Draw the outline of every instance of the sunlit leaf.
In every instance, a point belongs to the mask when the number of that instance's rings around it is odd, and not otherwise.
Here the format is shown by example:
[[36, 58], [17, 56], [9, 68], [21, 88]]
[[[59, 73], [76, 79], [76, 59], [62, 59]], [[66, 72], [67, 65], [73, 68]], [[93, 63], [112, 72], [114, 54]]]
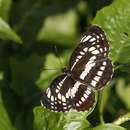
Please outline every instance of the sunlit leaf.
[[37, 130], [46, 130], [44, 129], [53, 130], [61, 130], [59, 129], [66, 130], [83, 130], [85, 129], [90, 130], [91, 126], [90, 128], [90, 123], [88, 122], [86, 118], [89, 114], [89, 112], [88, 111], [84, 112], [77, 112], [74, 110], [70, 110], [69, 112], [63, 113], [62, 112], [58, 113], [49, 111], [42, 107], [36, 107], [34, 110], [34, 129]]
[[46, 41], [63, 44], [63, 43], [68, 46], [71, 46], [67, 43], [71, 43], [71, 44], [76, 42], [77, 30], [76, 31], [77, 19], [77, 15], [75, 11], [76, 10], [71, 10], [66, 13], [60, 14], [55, 14], [57, 15], [47, 17], [43, 24], [43, 26], [40, 31], [38, 35], [38, 41]]
[[93, 21], [94, 24], [96, 24], [100, 25], [104, 29], [107, 34], [108, 40], [109, 38], [110, 44], [111, 53], [110, 55], [113, 61], [117, 61], [120, 63], [124, 63], [130, 62], [130, 57], [129, 59], [130, 51], [130, 47], [129, 43], [130, 39], [129, 34], [130, 36], [130, 27], [129, 29], [130, 21], [130, 2], [127, 0], [114, 0], [114, 1], [111, 5], [106, 7], [99, 11], [98, 12], [94, 20]]

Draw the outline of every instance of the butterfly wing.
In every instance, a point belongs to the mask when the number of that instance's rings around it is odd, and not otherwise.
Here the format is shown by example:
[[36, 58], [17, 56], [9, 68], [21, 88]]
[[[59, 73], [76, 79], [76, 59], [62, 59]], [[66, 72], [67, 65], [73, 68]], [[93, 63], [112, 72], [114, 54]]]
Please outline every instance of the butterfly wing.
[[109, 46], [105, 35], [101, 28], [97, 26], [91, 26], [81, 39], [80, 43], [74, 51], [71, 56], [69, 66], [70, 64], [70, 69], [72, 76], [75, 80], [81, 80], [81, 82], [86, 83], [86, 84], [96, 88], [97, 89], [101, 88], [111, 79], [112, 71], [112, 66], [111, 62], [108, 57]]
[[83, 111], [88, 110], [94, 105], [95, 99], [95, 95], [91, 88], [87, 87], [79, 82], [74, 80], [66, 75], [60, 75], [52, 82], [50, 86], [46, 91], [47, 92], [43, 92], [42, 97], [41, 104], [47, 108], [53, 111], [57, 111], [58, 112], [62, 111], [63, 112], [68, 111], [72, 108], [77, 110], [78, 111]]

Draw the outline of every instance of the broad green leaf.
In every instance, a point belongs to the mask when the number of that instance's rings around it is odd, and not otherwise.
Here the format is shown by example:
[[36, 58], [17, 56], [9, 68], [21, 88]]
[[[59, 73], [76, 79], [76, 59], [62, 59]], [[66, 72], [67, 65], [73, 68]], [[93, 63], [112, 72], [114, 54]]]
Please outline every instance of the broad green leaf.
[[126, 130], [126, 129], [120, 126], [112, 124], [108, 123], [110, 124], [105, 124], [97, 126], [98, 127], [93, 128], [93, 130]]
[[0, 89], [0, 130], [15, 130], [12, 124], [9, 116], [7, 111], [6, 110], [4, 106], [4, 104], [2, 100], [2, 93]]
[[1, 17], [5, 20], [7, 21], [9, 16], [9, 12], [11, 7], [12, 0], [0, 0], [0, 17]]
[[62, 113], [56, 113], [50, 112], [42, 107], [35, 107], [34, 110], [34, 129], [37, 130], [47, 130], [45, 129], [50, 130], [59, 130], [63, 129], [64, 121], [63, 119], [64, 117]]
[[17, 43], [22, 43], [21, 39], [20, 38], [13, 29], [11, 29], [9, 25], [1, 18], [0, 19], [0, 39], [7, 40], [11, 40]]
[[86, 117], [89, 115], [89, 112], [82, 112], [70, 111], [70, 112], [66, 114], [65, 118], [65, 122], [66, 121], [64, 126], [64, 130], [85, 130], [85, 129], [89, 130], [90, 128], [90, 123], [88, 122]]
[[90, 124], [87, 120], [86, 117], [91, 113], [87, 111], [85, 112], [77, 112], [74, 110], [70, 110], [70, 111], [65, 113], [59, 112], [52, 112], [46, 109], [47, 108], [39, 107], [35, 107], [34, 110], [34, 129], [37, 130], [47, 130], [45, 129], [52, 130], [62, 130], [60, 129], [65, 130], [90, 130]]
[[110, 55], [113, 61], [116, 62], [114, 61], [121, 63], [130, 63], [130, 57], [129, 59], [130, 51], [130, 43], [129, 45], [130, 39], [129, 35], [130, 33], [130, 4], [129, 0], [114, 0], [114, 1], [111, 5], [104, 8], [99, 11], [98, 12], [94, 20], [93, 21], [94, 24], [97, 24], [103, 27], [103, 28], [107, 34], [108, 39], [110, 42], [110, 47], [111, 51]]
[[126, 85], [125, 84], [125, 80], [123, 79], [119, 79], [118, 81], [117, 79], [116, 91], [118, 95], [123, 102], [130, 111], [130, 84]]
[[77, 15], [75, 10], [71, 10], [63, 14], [58, 14], [51, 16], [47, 17], [44, 22], [42, 27], [37, 37], [38, 41], [48, 41], [54, 43], [64, 43], [64, 45], [70, 45], [67, 43], [74, 43], [76, 42], [77, 32], [76, 28], [77, 24]]

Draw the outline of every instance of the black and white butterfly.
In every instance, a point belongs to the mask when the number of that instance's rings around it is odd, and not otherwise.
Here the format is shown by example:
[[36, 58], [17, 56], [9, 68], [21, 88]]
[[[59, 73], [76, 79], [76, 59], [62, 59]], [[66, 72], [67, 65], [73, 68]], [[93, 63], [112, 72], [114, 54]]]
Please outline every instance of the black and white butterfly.
[[93, 106], [95, 102], [95, 90], [99, 90], [102, 89], [111, 78], [113, 73], [112, 69], [112, 65], [110, 60], [108, 57], [109, 47], [108, 42], [105, 35], [103, 31], [100, 27], [94, 25], [90, 27], [89, 27], [87, 31], [83, 36], [81, 39], [79, 44], [74, 51], [70, 59], [68, 68], [64, 73], [53, 80], [49, 88], [44, 92], [41, 100], [41, 104], [47, 108], [53, 111], [63, 112], [68, 111], [71, 109], [75, 109], [78, 111], [83, 111], [88, 110], [93, 107]]

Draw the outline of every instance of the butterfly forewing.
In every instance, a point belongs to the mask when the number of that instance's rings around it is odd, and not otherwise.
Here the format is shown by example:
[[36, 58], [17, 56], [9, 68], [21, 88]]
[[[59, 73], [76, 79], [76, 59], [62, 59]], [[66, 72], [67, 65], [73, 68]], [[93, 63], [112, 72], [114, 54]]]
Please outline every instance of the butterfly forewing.
[[[76, 69], [80, 67], [80, 69], [84, 68], [84, 66], [90, 61], [88, 60], [94, 61], [105, 58], [108, 56], [108, 52], [109, 48], [108, 43], [106, 39], [106, 37], [104, 33], [100, 28], [96, 26], [93, 26], [88, 29], [88, 30], [81, 39], [80, 43], [76, 48], [72, 54], [71, 58], [70, 59], [70, 70], [78, 70]], [[78, 64], [83, 64], [79, 66]]]
[[108, 52], [109, 48], [108, 43], [106, 39], [106, 37], [104, 33], [100, 28], [96, 26], [93, 26], [89, 28], [89, 29], [83, 37], [80, 42], [82, 42], [77, 47], [72, 54], [70, 61], [70, 68], [72, 76], [74, 79], [79, 80], [83, 83], [90, 86], [96, 88], [94, 89], [99, 89], [105, 86], [106, 83], [111, 79], [112, 71], [112, 65], [109, 59], [108, 58]]

